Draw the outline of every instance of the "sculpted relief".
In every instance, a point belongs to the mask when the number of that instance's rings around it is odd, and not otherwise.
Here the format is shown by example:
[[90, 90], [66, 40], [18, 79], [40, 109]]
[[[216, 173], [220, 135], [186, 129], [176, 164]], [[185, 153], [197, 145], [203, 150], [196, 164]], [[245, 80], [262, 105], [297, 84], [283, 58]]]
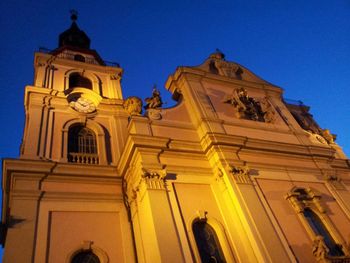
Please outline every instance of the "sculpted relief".
[[299, 112], [291, 110], [291, 113], [294, 118], [302, 129], [308, 134], [312, 141], [319, 143], [326, 144], [335, 144], [336, 136], [337, 135], [332, 134], [329, 129], [323, 129], [319, 127], [317, 123], [313, 120], [312, 116], [308, 112], [302, 111]]
[[256, 121], [269, 123], [273, 121], [275, 117], [275, 113], [272, 108], [271, 104], [267, 100], [261, 101], [261, 102], [253, 98], [248, 95], [247, 90], [243, 88], [238, 88], [234, 90], [233, 94], [224, 99], [224, 102], [233, 105], [236, 111], [235, 114], [238, 118]]

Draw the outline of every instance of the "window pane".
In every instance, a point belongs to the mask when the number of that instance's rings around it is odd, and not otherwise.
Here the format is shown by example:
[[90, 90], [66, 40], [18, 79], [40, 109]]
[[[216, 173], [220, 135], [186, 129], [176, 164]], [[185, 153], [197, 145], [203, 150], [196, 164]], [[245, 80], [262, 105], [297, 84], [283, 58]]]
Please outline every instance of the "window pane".
[[326, 244], [330, 251], [329, 250], [329, 255], [332, 256], [343, 256], [344, 254], [340, 247], [336, 243], [328, 231], [319, 217], [310, 209], [306, 208], [304, 211], [304, 215], [308, 222], [311, 227], [316, 235], [320, 235], [323, 236], [325, 244]]
[[73, 161], [70, 153], [87, 154], [97, 154], [96, 139], [95, 134], [89, 129], [81, 125], [75, 125], [69, 129], [68, 138], [68, 159], [69, 161]]
[[192, 227], [196, 242], [199, 252], [202, 263], [222, 263], [226, 262], [216, 234], [213, 228], [208, 224], [204, 221], [195, 221]]

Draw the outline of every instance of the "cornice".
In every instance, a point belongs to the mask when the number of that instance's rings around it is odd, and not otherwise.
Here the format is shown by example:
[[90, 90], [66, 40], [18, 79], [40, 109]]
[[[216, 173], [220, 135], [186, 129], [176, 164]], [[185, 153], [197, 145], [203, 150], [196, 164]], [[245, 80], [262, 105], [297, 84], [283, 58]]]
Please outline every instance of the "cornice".
[[160, 149], [164, 149], [168, 148], [168, 146], [170, 139], [165, 137], [160, 137], [144, 135], [130, 134], [129, 134], [123, 151], [118, 165], [118, 170], [123, 174], [128, 167], [128, 164], [134, 154], [134, 152], [137, 147], [146, 148]]
[[18, 173], [20, 172], [30, 174], [35, 173], [50, 174], [73, 175], [84, 175], [84, 177], [95, 176], [113, 177], [118, 176], [118, 172], [117, 167], [109, 165], [89, 165], [69, 163], [59, 163], [51, 161], [34, 160], [22, 159], [3, 159], [3, 184], [7, 176], [14, 172]]
[[245, 150], [256, 150], [276, 153], [280, 154], [282, 153], [292, 155], [300, 155], [317, 157], [321, 157], [329, 159], [334, 159], [335, 150], [330, 147], [324, 146], [300, 145], [293, 144], [289, 143], [284, 143], [280, 142], [263, 140], [240, 136], [233, 135], [217, 134], [211, 133], [207, 133], [202, 139], [201, 143], [204, 151], [208, 151], [209, 148], [214, 145], [225, 145], [238, 146]]
[[183, 77], [187, 78], [194, 78], [201, 81], [205, 79], [205, 80], [223, 83], [228, 84], [226, 83], [233, 84], [240, 86], [244, 86], [257, 89], [262, 89], [280, 94], [283, 94], [283, 89], [277, 86], [270, 84], [267, 82], [256, 82], [231, 78], [224, 76], [219, 75], [204, 71], [200, 69], [193, 68], [187, 67], [178, 67], [174, 74], [170, 75], [167, 80], [165, 86], [169, 89], [173, 82], [178, 81]]
[[111, 194], [95, 193], [85, 193], [65, 192], [44, 192], [41, 199], [43, 201], [66, 200], [71, 202], [74, 201], [78, 201], [99, 202], [116, 202], [116, 201], [120, 202], [124, 199], [121, 193], [119, 194], [115, 193]]
[[35, 53], [35, 57], [36, 65], [38, 60], [51, 61], [52, 65], [57, 65], [65, 67], [74, 68], [80, 68], [93, 71], [97, 71], [103, 73], [109, 74], [122, 73], [123, 69], [119, 67], [114, 67], [103, 65], [92, 64], [88, 63], [84, 63], [77, 61], [68, 59], [60, 58], [54, 55], [38, 52]]

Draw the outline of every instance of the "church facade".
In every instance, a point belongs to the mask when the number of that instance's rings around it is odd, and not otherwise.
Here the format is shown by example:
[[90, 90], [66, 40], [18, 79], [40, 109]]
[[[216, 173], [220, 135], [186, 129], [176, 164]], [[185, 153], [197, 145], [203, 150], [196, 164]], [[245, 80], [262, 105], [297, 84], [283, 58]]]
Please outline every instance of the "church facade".
[[284, 100], [281, 88], [267, 82], [239, 64], [226, 60], [224, 54], [219, 51], [213, 53], [198, 67], [179, 67], [168, 77], [166, 88], [177, 102], [174, 107], [164, 108], [157, 88], [144, 104], [138, 96], [123, 98], [121, 82], [123, 70], [117, 65], [106, 64], [95, 50], [90, 49], [90, 39], [78, 27], [73, 16], [73, 25], [59, 36], [59, 48], [49, 52], [36, 52], [34, 60], [34, 86], [26, 86], [24, 102], [26, 119], [19, 159], [3, 159], [2, 241], [5, 263], [76, 263], [187, 262], [350, 262], [350, 162], [335, 141], [335, 136], [318, 126], [305, 105]]

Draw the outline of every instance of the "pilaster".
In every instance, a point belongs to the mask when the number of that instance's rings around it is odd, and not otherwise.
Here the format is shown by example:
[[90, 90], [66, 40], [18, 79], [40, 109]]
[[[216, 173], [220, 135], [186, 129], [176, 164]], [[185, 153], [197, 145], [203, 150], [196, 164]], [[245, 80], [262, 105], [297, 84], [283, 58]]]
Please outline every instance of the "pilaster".
[[[223, 189], [223, 184], [227, 192], [226, 205], [230, 208], [223, 213], [229, 224], [237, 224], [237, 221], [241, 223], [245, 233], [242, 233], [242, 237], [246, 235], [244, 242], [250, 242], [244, 246], [244, 250], [240, 249], [238, 251], [240, 259], [249, 255], [255, 262], [272, 262], [276, 259], [284, 259], [286, 263], [295, 261], [289, 250], [282, 243], [281, 238], [278, 234], [265, 209], [255, 188], [255, 183], [252, 175], [258, 173], [258, 171], [251, 169], [246, 162], [236, 159], [233, 151], [215, 145], [209, 152], [208, 157], [214, 168], [217, 172], [216, 180], [221, 184], [221, 189]], [[236, 223], [229, 222], [236, 219]], [[251, 257], [255, 254], [255, 259]]]
[[152, 149], [137, 149], [135, 161], [129, 168], [125, 177], [127, 201], [129, 205], [135, 236], [137, 253], [139, 262], [151, 263], [152, 262], [184, 262], [184, 259], [170, 204], [166, 179], [167, 172], [161, 164], [156, 161], [160, 150]]

